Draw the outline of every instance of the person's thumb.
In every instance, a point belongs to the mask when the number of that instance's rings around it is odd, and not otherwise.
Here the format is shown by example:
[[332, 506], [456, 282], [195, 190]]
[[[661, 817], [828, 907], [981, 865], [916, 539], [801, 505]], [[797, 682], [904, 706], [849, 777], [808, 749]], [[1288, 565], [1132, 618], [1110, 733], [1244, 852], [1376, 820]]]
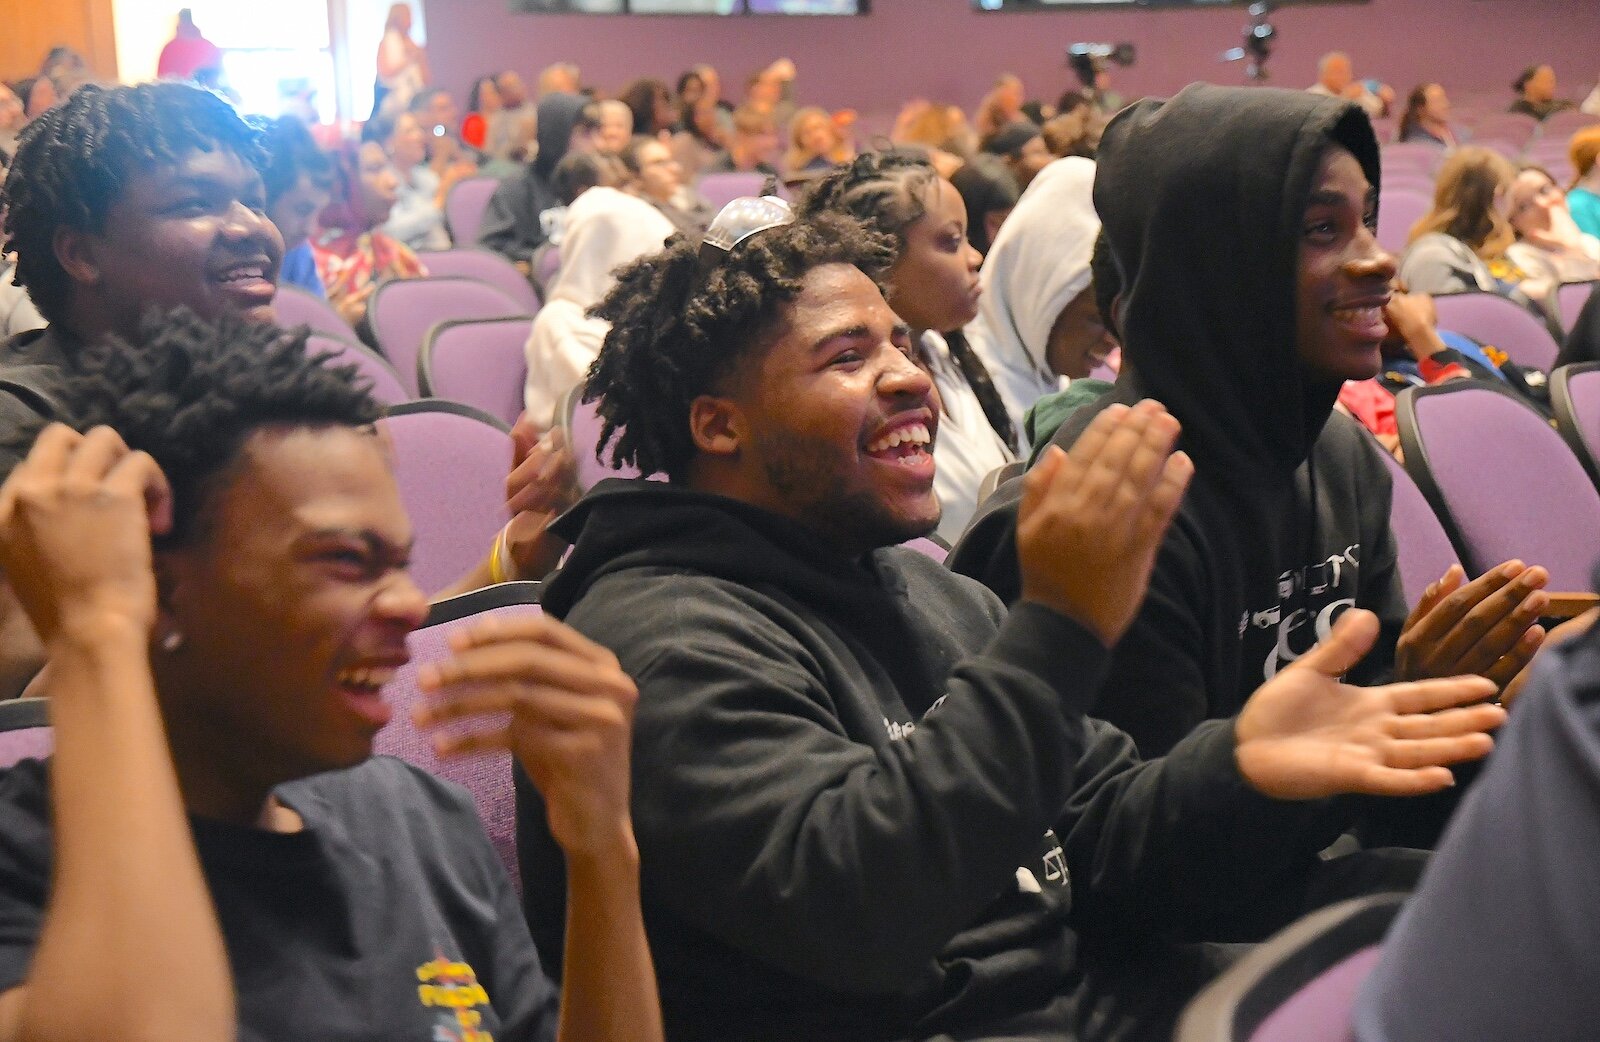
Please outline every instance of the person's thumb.
[[1379, 632], [1379, 623], [1376, 615], [1367, 610], [1352, 608], [1343, 613], [1333, 627], [1327, 638], [1298, 660], [1291, 668], [1312, 669], [1330, 678], [1341, 677], [1361, 661], [1374, 644]]

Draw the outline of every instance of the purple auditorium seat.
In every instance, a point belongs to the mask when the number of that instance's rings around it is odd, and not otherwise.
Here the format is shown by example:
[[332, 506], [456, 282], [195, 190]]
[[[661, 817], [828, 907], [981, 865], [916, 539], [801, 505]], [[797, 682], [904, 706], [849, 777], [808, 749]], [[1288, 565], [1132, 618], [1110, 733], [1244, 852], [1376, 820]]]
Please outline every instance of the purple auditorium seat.
[[697, 190], [718, 211], [734, 199], [749, 196], [759, 196], [766, 180], [765, 176], [759, 173], [731, 172], [707, 173], [698, 181]]
[[1593, 293], [1600, 288], [1600, 281], [1565, 283], [1558, 288], [1558, 304], [1565, 332], [1570, 333], [1583, 307]]
[[1487, 291], [1435, 296], [1439, 328], [1462, 334], [1499, 349], [1521, 366], [1547, 372], [1554, 366], [1559, 348], [1544, 323], [1531, 312], [1509, 299]]
[[444, 206], [445, 218], [453, 242], [459, 246], [471, 246], [477, 243], [484, 214], [494, 193], [500, 184], [499, 179], [489, 176], [478, 176], [463, 179], [454, 185], [447, 195]]
[[1412, 227], [1428, 213], [1431, 207], [1431, 201], [1428, 193], [1397, 185], [1392, 188], [1386, 183], [1379, 199], [1377, 237], [1384, 249], [1397, 255], [1405, 249]]
[[43, 759], [53, 753], [53, 735], [48, 714], [48, 700], [43, 698], [19, 698], [0, 702], [0, 768], [9, 768], [24, 759]]
[[1351, 1042], [1352, 1015], [1358, 989], [1379, 960], [1381, 940], [1401, 908], [1403, 894], [1381, 894], [1339, 903], [1314, 912], [1260, 944], [1204, 989], [1184, 1010], [1173, 1042]]
[[532, 284], [508, 259], [488, 249], [468, 248], [422, 252], [417, 254], [429, 276], [473, 278], [500, 289], [517, 302], [519, 310], [530, 315], [536, 313], [540, 306], [540, 300]]
[[384, 359], [362, 346], [319, 333], [313, 333], [307, 340], [306, 346], [308, 354], [330, 353], [336, 356], [330, 365], [356, 365], [360, 375], [372, 381], [372, 396], [382, 405], [389, 406], [412, 400], [414, 396], [407, 391], [393, 370]]
[[1381, 148], [1381, 163], [1383, 186], [1387, 190], [1390, 175], [1401, 170], [1414, 171], [1430, 176], [1442, 162], [1445, 152], [1442, 147], [1431, 142], [1409, 141], [1386, 145]]
[[521, 305], [504, 292], [476, 279], [454, 277], [393, 280], [380, 286], [369, 299], [367, 319], [377, 344], [409, 391], [417, 393], [417, 366], [422, 346], [432, 328], [443, 321], [527, 316]]
[[[377, 735], [374, 752], [394, 756], [443, 779], [462, 785], [471, 793], [481, 820], [517, 891], [521, 892], [515, 837], [515, 800], [510, 753], [496, 752], [444, 759], [435, 752], [432, 732], [416, 728], [410, 712], [424, 699], [415, 679], [419, 666], [446, 658], [450, 653], [448, 639], [454, 631], [487, 619], [502, 619], [541, 614], [538, 603], [539, 583], [529, 582], [503, 583], [434, 603], [426, 623], [407, 638], [411, 661], [384, 687], [384, 696], [394, 709], [393, 720]], [[509, 714], [499, 714], [471, 723], [452, 724], [438, 729], [445, 734], [481, 731], [504, 725]]]
[[426, 593], [436, 593], [470, 571], [486, 557], [494, 538], [507, 519], [504, 485], [512, 457], [512, 441], [501, 421], [481, 411], [459, 403], [431, 399], [396, 405], [380, 424], [392, 444], [394, 472], [415, 537], [411, 574]]
[[1600, 487], [1600, 362], [1586, 362], [1560, 367], [1552, 374], [1550, 384], [1551, 400], [1559, 432], [1595, 482]]
[[358, 341], [355, 332], [327, 302], [296, 286], [279, 285], [273, 304], [277, 324], [287, 329], [303, 325], [307, 326], [314, 332], [352, 343]]
[[932, 537], [920, 537], [909, 541], [900, 545], [908, 549], [914, 550], [941, 563], [945, 562], [950, 549], [940, 541]]
[[1532, 140], [1540, 127], [1540, 122], [1533, 117], [1522, 113], [1502, 112], [1486, 116], [1473, 127], [1470, 144], [1481, 146], [1487, 144], [1486, 139], [1498, 139], [1514, 144], [1519, 151]]
[[1407, 608], [1415, 607], [1428, 585], [1438, 580], [1452, 564], [1460, 563], [1446, 531], [1416, 484], [1394, 457], [1379, 447], [1380, 452], [1390, 472], [1393, 488], [1390, 522], [1395, 541], [1397, 558]]
[[500, 319], [448, 321], [435, 326], [424, 345], [419, 361], [418, 382], [423, 395], [466, 403], [491, 414], [509, 424], [514, 424], [523, 409], [526, 368], [525, 347], [534, 320], [528, 318], [508, 318]]
[[1600, 542], [1600, 494], [1559, 434], [1539, 414], [1507, 388], [1480, 382], [1456, 381], [1431, 387], [1405, 389], [1396, 400], [1396, 416], [1406, 467], [1449, 534], [1470, 577], [1513, 558], [1544, 566], [1550, 573], [1549, 590], [1560, 592], [1587, 591]]

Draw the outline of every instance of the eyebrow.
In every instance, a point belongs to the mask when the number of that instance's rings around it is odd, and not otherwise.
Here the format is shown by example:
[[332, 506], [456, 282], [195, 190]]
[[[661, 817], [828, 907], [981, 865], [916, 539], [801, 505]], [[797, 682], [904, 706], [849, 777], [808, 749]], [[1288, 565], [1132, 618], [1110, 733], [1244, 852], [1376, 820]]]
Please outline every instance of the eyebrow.
[[397, 552], [399, 556], [408, 557], [413, 553], [416, 541], [414, 536], [401, 544], [394, 544], [374, 531], [337, 527], [310, 530], [297, 541], [309, 541], [323, 539], [351, 539], [363, 543], [371, 552], [381, 555]]

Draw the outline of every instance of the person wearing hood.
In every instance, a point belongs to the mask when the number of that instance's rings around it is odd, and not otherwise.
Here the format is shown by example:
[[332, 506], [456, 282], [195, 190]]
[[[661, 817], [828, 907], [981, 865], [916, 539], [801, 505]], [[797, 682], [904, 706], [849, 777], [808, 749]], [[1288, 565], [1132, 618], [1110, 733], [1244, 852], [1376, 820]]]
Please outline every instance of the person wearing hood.
[[1017, 431], [1023, 431], [1025, 413], [1040, 398], [1061, 389], [1061, 378], [1080, 379], [1105, 360], [1117, 345], [1101, 322], [1092, 285], [1090, 260], [1100, 225], [1091, 196], [1096, 164], [1088, 159], [1072, 157], [1053, 161], [1038, 174], [996, 236], [980, 272], [981, 295], [978, 316], [968, 330], [969, 340], [994, 382]]
[[528, 367], [525, 395], [526, 413], [534, 424], [546, 430], [556, 424], [556, 408], [567, 392], [582, 379], [597, 355], [610, 325], [602, 319], [589, 317], [587, 311], [602, 300], [614, 284], [613, 271], [659, 249], [675, 230], [672, 223], [647, 201], [605, 185], [586, 190], [567, 208], [561, 266], [546, 302], [535, 317], [525, 349]]
[[[1352, 606], [1377, 613], [1384, 629], [1371, 654], [1348, 674], [1352, 683], [1481, 672], [1503, 688], [1519, 676], [1542, 639], [1545, 570], [1510, 561], [1466, 585], [1457, 567], [1432, 587], [1407, 618], [1389, 525], [1391, 482], [1375, 444], [1333, 406], [1344, 380], [1377, 376], [1395, 262], [1373, 237], [1380, 158], [1370, 121], [1353, 103], [1302, 92], [1195, 85], [1171, 99], [1138, 102], [1109, 125], [1099, 156], [1093, 199], [1123, 278], [1117, 315], [1124, 362], [1112, 391], [1059, 427], [1054, 444], [1069, 447], [1101, 409], [1154, 397], [1183, 424], [1182, 445], [1195, 461], [1196, 476], [1163, 546], [1139, 617], [1116, 648], [1094, 712], [1131, 734], [1145, 756], [1166, 752], [1207, 719], [1233, 715], [1252, 691], [1308, 652]], [[1019, 596], [1014, 534], [1022, 482], [1010, 482], [991, 497], [951, 555], [954, 569], [979, 578], [1006, 600]], [[1412, 844], [1428, 842], [1436, 822], [1419, 817]]]
[[[1189, 473], [1170, 417], [1154, 402], [1106, 411], [1070, 453], [1054, 449], [1032, 474], [1021, 528], [1026, 596], [1009, 614], [994, 596], [902, 543], [932, 531], [940, 512], [929, 445], [943, 433], [939, 395], [879, 287], [896, 254], [891, 240], [832, 210], [795, 222], [781, 201], [745, 198], [725, 210], [704, 242], [685, 240], [627, 267], [595, 314], [612, 325], [584, 392], [599, 408], [610, 459], [668, 479], [602, 481], [557, 526], [574, 550], [544, 588], [543, 609], [611, 650], [638, 686], [632, 787], [645, 909], [669, 1037], [687, 1042], [965, 1038], [1049, 1040], [1169, 1036], [1172, 1015], [1208, 972], [1158, 938], [1189, 929], [1255, 935], [1317, 900], [1304, 878], [1341, 826], [1327, 801], [1292, 802], [1343, 791], [1418, 792], [1449, 782], [1445, 769], [1386, 770], [1375, 758], [1371, 712], [1405, 711], [1393, 698], [1428, 690], [1431, 706], [1487, 695], [1481, 678], [1356, 692], [1334, 680], [1376, 631], [1372, 617], [1352, 611], [1327, 644], [1261, 690], [1238, 721], [1209, 723], [1165, 760], [1137, 764], [1127, 737], [1085, 717], [1107, 650], [1136, 610], [1154, 552]], [[541, 952], [561, 952], [560, 858], [535, 792], [519, 779], [519, 851], [527, 914]], [[1434, 717], [1452, 757], [1480, 755], [1501, 709], [1484, 705]]]
[[588, 151], [594, 147], [593, 137], [600, 124], [588, 100], [576, 94], [556, 93], [540, 98], [537, 108], [537, 128], [538, 154], [519, 176], [504, 181], [491, 197], [480, 230], [478, 242], [524, 267], [530, 267], [534, 253], [550, 237], [543, 215], [564, 205], [554, 182], [554, 170], [569, 151]]
[[972, 157], [951, 175], [950, 180], [960, 194], [967, 211], [968, 241], [980, 255], [987, 255], [994, 239], [1016, 205], [1020, 192], [1015, 178], [999, 157], [983, 153]]

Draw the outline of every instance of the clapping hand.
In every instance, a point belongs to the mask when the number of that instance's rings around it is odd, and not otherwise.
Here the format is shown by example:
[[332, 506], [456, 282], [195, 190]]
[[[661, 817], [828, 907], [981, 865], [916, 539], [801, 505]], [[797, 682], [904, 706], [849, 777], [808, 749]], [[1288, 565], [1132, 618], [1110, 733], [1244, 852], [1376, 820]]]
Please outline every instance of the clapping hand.
[[1475, 673], [1486, 677], [1502, 690], [1524, 670], [1543, 641], [1546, 632], [1536, 623], [1549, 601], [1543, 589], [1549, 575], [1542, 567], [1528, 567], [1519, 561], [1510, 561], [1467, 583], [1460, 565], [1452, 566], [1438, 582], [1430, 585], [1404, 624], [1396, 649], [1396, 678], [1410, 680]]
[[1427, 794], [1454, 784], [1448, 765], [1487, 756], [1494, 742], [1488, 733], [1505, 721], [1505, 710], [1484, 700], [1494, 696], [1496, 685], [1481, 677], [1471, 676], [1360, 688], [1340, 683], [1339, 678], [1363, 658], [1378, 635], [1377, 617], [1362, 609], [1349, 609], [1339, 618], [1328, 638], [1256, 691], [1236, 720], [1237, 762], [1242, 775], [1260, 792], [1279, 799], [1308, 800], [1348, 793], [1397, 796]]

